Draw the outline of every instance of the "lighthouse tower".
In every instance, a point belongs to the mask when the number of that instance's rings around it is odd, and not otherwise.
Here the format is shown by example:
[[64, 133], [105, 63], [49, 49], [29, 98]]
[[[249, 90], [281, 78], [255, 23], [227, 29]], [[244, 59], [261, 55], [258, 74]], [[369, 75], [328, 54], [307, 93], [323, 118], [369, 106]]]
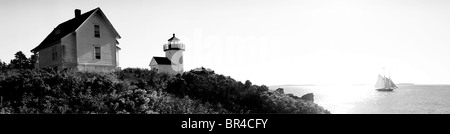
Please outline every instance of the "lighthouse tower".
[[172, 61], [172, 69], [177, 72], [183, 72], [183, 52], [185, 49], [185, 47], [183, 43], [180, 43], [180, 41], [176, 36], [175, 38], [175, 34], [172, 35], [174, 36], [169, 39], [167, 44], [164, 44], [163, 50], [164, 50], [166, 54], [165, 54], [167, 58], [171, 61]]
[[151, 69], [155, 69], [159, 72], [165, 72], [171, 74], [181, 73], [184, 71], [183, 66], [183, 51], [185, 50], [185, 46], [182, 42], [181, 44], [180, 41], [173, 33], [173, 37], [170, 38], [167, 43], [163, 45], [163, 49], [165, 53], [166, 57], [153, 57], [151, 62], [150, 65]]

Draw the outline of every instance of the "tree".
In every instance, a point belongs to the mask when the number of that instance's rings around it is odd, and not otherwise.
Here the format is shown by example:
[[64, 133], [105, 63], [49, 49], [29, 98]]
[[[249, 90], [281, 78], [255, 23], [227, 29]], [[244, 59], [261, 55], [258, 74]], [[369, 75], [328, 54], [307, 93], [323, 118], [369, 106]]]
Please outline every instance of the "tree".
[[15, 59], [11, 60], [10, 64], [9, 65], [10, 68], [17, 69], [32, 69], [34, 68], [34, 64], [31, 64], [29, 59], [24, 55], [22, 51], [20, 51], [15, 54]]
[[252, 83], [248, 80], [246, 80], [245, 83], [245, 88], [247, 89], [251, 87], [252, 85]]
[[29, 59], [29, 63], [32, 70], [34, 68], [36, 63], [38, 59], [38, 57], [37, 53], [33, 53], [33, 55], [31, 55]]
[[7, 69], [7, 65], [4, 61], [3, 63], [0, 59], [0, 71], [6, 70]]

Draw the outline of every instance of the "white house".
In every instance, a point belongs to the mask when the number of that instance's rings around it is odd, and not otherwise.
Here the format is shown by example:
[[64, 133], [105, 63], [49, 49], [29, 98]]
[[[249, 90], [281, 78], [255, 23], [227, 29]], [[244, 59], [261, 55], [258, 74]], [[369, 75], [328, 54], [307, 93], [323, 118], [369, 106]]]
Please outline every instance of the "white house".
[[117, 38], [118, 39], [122, 38], [120, 36], [100, 8], [96, 8], [81, 15], [81, 10], [75, 8], [75, 17], [58, 25], [38, 46], [30, 51], [39, 55], [37, 68], [44, 68], [49, 67], [55, 70], [66, 70], [66, 69], [82, 71], [108, 71], [118, 69], [119, 63], [118, 58], [119, 50]]
[[180, 40], [174, 36], [176, 35], [174, 34], [173, 33], [173, 37], [169, 39], [167, 44], [164, 44], [163, 49], [166, 53], [166, 57], [153, 57], [149, 65], [151, 69], [155, 69], [159, 72], [162, 72], [170, 74], [174, 74], [181, 73], [184, 71], [183, 66], [183, 51], [185, 51], [185, 46], [184, 44], [179, 42]]

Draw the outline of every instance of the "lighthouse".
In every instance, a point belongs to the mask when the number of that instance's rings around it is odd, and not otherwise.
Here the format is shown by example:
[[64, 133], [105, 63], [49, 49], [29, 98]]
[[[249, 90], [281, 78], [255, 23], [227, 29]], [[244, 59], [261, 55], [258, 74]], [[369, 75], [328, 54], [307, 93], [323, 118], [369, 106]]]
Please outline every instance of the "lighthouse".
[[163, 45], [163, 49], [165, 53], [165, 57], [153, 57], [150, 63], [150, 67], [152, 70], [156, 70], [159, 72], [167, 73], [170, 74], [174, 74], [181, 73], [184, 71], [183, 66], [183, 51], [185, 51], [185, 45], [179, 41], [181, 40], [179, 39], [173, 33], [173, 35], [170, 39], [169, 38], [167, 43]]

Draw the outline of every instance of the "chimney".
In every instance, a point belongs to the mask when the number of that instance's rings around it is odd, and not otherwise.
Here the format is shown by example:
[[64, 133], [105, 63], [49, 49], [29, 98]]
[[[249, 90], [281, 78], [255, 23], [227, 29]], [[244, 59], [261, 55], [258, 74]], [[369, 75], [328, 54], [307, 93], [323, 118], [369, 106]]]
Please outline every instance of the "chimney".
[[75, 18], [81, 16], [81, 10], [79, 9], [75, 9]]

